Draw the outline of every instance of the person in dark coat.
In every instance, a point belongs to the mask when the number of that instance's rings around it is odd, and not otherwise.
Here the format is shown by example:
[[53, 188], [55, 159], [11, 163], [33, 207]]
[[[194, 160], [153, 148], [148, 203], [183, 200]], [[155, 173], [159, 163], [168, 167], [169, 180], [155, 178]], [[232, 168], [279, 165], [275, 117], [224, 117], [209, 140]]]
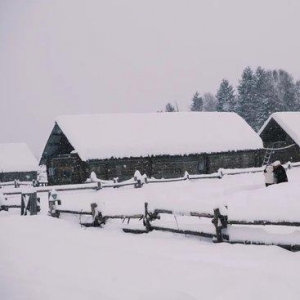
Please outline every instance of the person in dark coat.
[[275, 179], [275, 183], [289, 182], [288, 181], [288, 180], [286, 172], [284, 168], [281, 164], [280, 161], [275, 161], [272, 165], [274, 169], [273, 171]]

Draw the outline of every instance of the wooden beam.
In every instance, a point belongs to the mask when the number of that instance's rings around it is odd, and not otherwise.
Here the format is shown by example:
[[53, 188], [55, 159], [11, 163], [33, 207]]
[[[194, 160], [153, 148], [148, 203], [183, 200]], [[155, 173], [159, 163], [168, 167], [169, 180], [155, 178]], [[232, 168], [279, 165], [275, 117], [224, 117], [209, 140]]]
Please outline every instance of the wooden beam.
[[68, 210], [56, 209], [57, 212], [62, 213], [74, 214], [81, 215], [92, 215], [92, 212], [90, 211], [78, 211]]
[[254, 245], [272, 246], [277, 246], [293, 252], [300, 251], [300, 245], [298, 244], [289, 244], [291, 245], [286, 244], [274, 243], [260, 242], [245, 240], [229, 240], [231, 241], [226, 241], [227, 243], [234, 244]]
[[300, 226], [300, 222], [295, 222], [281, 221], [277, 222], [264, 220], [244, 221], [238, 220], [229, 220], [228, 219], [227, 224], [232, 225], [263, 225], [263, 226], [267, 225], [286, 226], [295, 226], [299, 227]]
[[169, 228], [155, 226], [151, 226], [151, 229], [154, 230], [168, 232], [183, 234], [187, 235], [202, 236], [200, 237], [213, 238], [217, 236], [215, 234], [202, 232], [188, 230], [184, 230]]

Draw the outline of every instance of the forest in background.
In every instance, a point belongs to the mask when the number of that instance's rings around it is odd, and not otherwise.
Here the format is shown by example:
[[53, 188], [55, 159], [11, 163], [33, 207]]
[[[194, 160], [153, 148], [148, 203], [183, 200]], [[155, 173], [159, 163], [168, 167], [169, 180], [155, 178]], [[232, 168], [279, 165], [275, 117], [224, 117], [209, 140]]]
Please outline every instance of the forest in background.
[[[205, 93], [202, 95], [197, 91], [191, 99], [190, 111], [208, 111], [231, 112], [235, 112], [245, 119], [252, 128], [257, 132], [272, 113], [280, 111], [300, 111], [300, 80], [295, 81], [292, 75], [284, 70], [267, 70], [260, 67], [253, 71], [250, 67], [246, 67], [242, 74], [236, 89], [230, 83], [227, 79], [223, 79], [215, 95], [211, 93]], [[165, 112], [174, 112], [178, 111], [178, 107], [170, 102], [165, 107]]]

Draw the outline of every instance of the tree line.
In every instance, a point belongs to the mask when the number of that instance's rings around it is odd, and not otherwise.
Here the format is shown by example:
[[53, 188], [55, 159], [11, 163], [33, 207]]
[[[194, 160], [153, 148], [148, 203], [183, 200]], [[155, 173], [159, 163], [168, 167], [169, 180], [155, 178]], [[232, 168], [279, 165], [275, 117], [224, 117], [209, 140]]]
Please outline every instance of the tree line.
[[[292, 75], [283, 70], [266, 70], [259, 66], [256, 70], [252, 70], [251, 67], [246, 67], [243, 71], [237, 87], [234, 89], [227, 79], [223, 79], [215, 95], [211, 93], [207, 93], [200, 95], [197, 91], [191, 100], [190, 111], [208, 111], [231, 112], [235, 112], [245, 119], [254, 130], [258, 131], [263, 124], [272, 113], [280, 111], [300, 111], [300, 81], [295, 81]], [[165, 112], [174, 112], [179, 109], [170, 103], [165, 106]]]

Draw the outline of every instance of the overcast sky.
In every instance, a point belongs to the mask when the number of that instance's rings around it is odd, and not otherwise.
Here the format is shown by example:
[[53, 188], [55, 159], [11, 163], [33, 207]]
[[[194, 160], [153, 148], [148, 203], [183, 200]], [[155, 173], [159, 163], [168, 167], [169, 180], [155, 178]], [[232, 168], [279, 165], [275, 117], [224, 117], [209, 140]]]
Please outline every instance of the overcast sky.
[[222, 79], [227, 78], [235, 87], [244, 68], [249, 65], [254, 68], [258, 66], [274, 69], [282, 68], [293, 75], [295, 79], [300, 79], [300, 40], [299, 36], [300, 24], [300, 0], [221, 0], [217, 1], [209, 0], [148, 0], [109, 0], [105, 1], [97, 0], [0, 0], [0, 96], [1, 106], [0, 115], [1, 137], [0, 142], [27, 142], [38, 158], [44, 146], [57, 115], [79, 113], [138, 112], [153, 112], [163, 109], [167, 102], [177, 102], [181, 110], [188, 110], [193, 94], [197, 91], [215, 93]]

